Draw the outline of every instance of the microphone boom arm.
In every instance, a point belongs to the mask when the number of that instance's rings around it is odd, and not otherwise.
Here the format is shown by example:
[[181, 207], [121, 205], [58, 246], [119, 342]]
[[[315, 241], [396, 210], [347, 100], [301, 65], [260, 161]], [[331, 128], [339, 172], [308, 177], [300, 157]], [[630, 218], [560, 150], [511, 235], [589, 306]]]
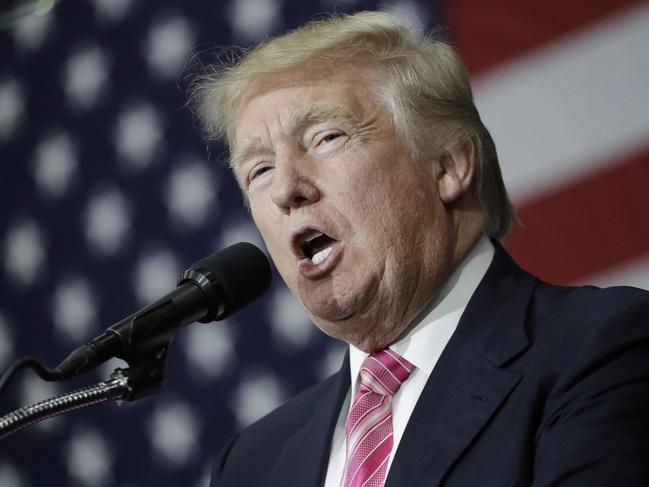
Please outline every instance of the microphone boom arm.
[[29, 405], [24, 406], [0, 417], [0, 440], [22, 429], [53, 417], [96, 404], [115, 401], [120, 405], [131, 402], [158, 391], [164, 386], [164, 366], [168, 344], [157, 351], [138, 357], [133, 356], [128, 359], [130, 367], [125, 369], [117, 368], [106, 381], [55, 396], [51, 398]]

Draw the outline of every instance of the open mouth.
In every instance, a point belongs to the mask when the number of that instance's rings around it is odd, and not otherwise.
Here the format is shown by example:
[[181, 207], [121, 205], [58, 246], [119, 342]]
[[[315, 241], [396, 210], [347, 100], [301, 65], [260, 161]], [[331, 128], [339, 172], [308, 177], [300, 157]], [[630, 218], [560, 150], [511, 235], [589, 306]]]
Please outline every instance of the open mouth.
[[299, 240], [299, 246], [304, 256], [310, 260], [312, 264], [317, 265], [323, 262], [328, 257], [332, 250], [332, 246], [335, 244], [336, 240], [322, 232], [318, 231], [312, 231], [303, 235]]

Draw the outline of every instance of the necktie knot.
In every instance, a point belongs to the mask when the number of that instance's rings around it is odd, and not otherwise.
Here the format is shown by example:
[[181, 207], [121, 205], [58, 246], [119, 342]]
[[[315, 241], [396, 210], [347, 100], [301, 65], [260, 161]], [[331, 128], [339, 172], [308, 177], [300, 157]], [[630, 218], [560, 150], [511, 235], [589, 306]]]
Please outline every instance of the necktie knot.
[[415, 366], [393, 351], [389, 349], [385, 349], [371, 354], [366, 358], [361, 367], [360, 372], [361, 389], [365, 389], [380, 395], [387, 395], [391, 396], [395, 394], [401, 385], [409, 376], [415, 368]]

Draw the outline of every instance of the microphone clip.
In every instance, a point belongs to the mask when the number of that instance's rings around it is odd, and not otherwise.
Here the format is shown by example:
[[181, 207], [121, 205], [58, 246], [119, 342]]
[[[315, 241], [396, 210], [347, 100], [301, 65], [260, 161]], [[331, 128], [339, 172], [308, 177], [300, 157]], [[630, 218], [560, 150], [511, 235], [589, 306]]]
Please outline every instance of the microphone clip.
[[118, 400], [118, 404], [122, 404], [140, 399], [145, 396], [156, 392], [164, 387], [165, 383], [165, 364], [170, 342], [165, 343], [156, 350], [149, 350], [145, 353], [141, 355], [128, 354], [124, 359], [130, 367], [123, 369], [118, 367], [111, 375], [111, 379], [118, 377], [125, 377], [127, 385], [127, 392]]

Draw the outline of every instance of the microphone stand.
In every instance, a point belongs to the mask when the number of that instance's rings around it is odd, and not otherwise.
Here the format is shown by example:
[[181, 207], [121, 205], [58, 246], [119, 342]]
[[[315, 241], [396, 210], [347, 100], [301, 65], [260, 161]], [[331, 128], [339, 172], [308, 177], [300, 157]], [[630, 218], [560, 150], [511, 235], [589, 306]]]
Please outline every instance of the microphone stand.
[[149, 350], [146, 354], [121, 357], [128, 363], [129, 367], [124, 369], [118, 368], [110, 375], [109, 379], [96, 384], [58, 395], [48, 399], [29, 405], [24, 406], [0, 417], [0, 440], [22, 429], [50, 418], [59, 415], [78, 409], [110, 401], [117, 401], [118, 405], [131, 402], [158, 391], [164, 386], [164, 367], [169, 341], [161, 347], [153, 351]]

